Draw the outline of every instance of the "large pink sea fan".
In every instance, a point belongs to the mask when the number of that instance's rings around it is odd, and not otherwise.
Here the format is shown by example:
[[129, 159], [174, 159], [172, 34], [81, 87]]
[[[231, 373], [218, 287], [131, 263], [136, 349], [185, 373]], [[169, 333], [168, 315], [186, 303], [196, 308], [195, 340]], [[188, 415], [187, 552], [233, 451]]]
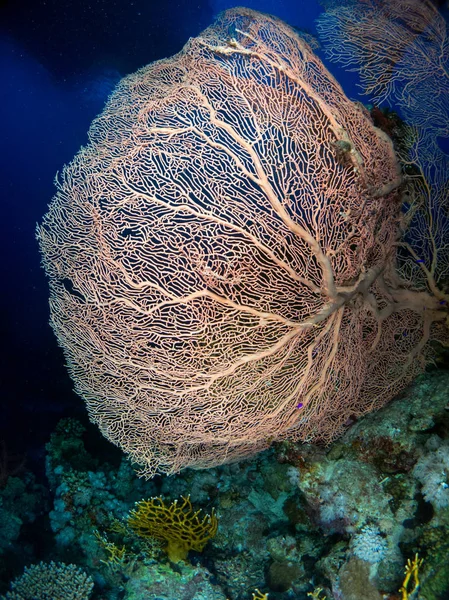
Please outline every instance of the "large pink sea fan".
[[346, 98], [341, 88], [295, 31], [275, 18], [242, 8], [226, 11], [199, 38], [191, 39], [177, 56], [150, 65], [123, 79], [89, 132], [90, 142], [62, 172], [57, 191], [38, 233], [51, 291], [51, 323], [65, 354], [75, 386], [104, 435], [126, 451], [148, 477], [158, 472], [173, 473], [185, 467], [204, 468], [248, 456], [283, 438], [328, 441], [338, 435], [350, 415], [360, 415], [384, 404], [424, 366], [433, 321], [441, 318], [437, 299], [427, 294], [414, 294], [395, 274], [395, 247], [400, 221], [400, 171], [390, 138], [374, 127], [366, 110]]

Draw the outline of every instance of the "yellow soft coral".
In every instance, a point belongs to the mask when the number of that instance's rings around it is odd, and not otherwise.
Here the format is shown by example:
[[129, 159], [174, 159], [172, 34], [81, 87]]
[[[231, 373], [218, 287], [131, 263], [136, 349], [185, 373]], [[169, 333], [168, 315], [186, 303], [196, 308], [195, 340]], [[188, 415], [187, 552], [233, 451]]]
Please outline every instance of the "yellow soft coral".
[[194, 512], [189, 497], [181, 497], [181, 501], [176, 500], [170, 504], [166, 504], [160, 496], [137, 502], [136, 507], [129, 515], [128, 524], [138, 536], [156, 538], [167, 542], [166, 550], [170, 560], [175, 563], [186, 559], [189, 550], [202, 551], [208, 540], [214, 537], [217, 531], [218, 522], [213, 510], [211, 515], [205, 514], [200, 516], [201, 510]]

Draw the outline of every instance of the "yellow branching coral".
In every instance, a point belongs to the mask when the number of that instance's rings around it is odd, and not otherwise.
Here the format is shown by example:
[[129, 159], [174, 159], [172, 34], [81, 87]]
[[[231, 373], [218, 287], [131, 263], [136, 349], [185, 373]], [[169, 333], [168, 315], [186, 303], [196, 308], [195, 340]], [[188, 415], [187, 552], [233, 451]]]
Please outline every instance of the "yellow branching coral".
[[176, 500], [170, 504], [166, 504], [160, 496], [137, 502], [136, 507], [130, 514], [128, 518], [128, 523], [132, 530], [140, 536], [146, 538], [150, 537], [167, 541], [166, 551], [170, 560], [175, 563], [186, 559], [189, 550], [202, 551], [208, 541], [216, 535], [218, 522], [213, 510], [211, 515], [203, 514], [201, 510], [194, 512], [189, 497], [181, 497], [181, 501]]
[[126, 559], [126, 550], [125, 546], [119, 547], [115, 544], [113, 542], [109, 542], [106, 536], [102, 536], [98, 531], [99, 530], [94, 530], [94, 535], [100, 545], [104, 550], [107, 554], [107, 560], [105, 561], [101, 560], [102, 563], [107, 564], [123, 564]]
[[313, 592], [310, 592], [306, 595], [316, 600], [326, 600], [326, 596], [320, 597], [320, 595], [323, 590], [322, 588], [316, 587]]
[[268, 600], [268, 593], [266, 594], [262, 594], [257, 588], [252, 596], [252, 600]]
[[[413, 560], [408, 559], [405, 569], [405, 578], [402, 586], [400, 590], [399, 590], [402, 594], [402, 600], [409, 600], [412, 596], [415, 593], [419, 590], [420, 582], [419, 584], [418, 572], [423, 562], [423, 558], [419, 559], [418, 554], [416, 554]], [[413, 589], [408, 593], [408, 587], [409, 581], [413, 576]]]

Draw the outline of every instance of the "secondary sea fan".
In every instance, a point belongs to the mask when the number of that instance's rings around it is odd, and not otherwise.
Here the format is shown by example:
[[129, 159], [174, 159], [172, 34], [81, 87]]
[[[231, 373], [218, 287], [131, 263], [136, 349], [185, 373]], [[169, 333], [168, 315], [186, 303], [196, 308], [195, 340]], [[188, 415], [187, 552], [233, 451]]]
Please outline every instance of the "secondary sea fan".
[[385, 403], [423, 367], [438, 301], [426, 294], [417, 301], [395, 276], [395, 249], [400, 213], [400, 172], [390, 139], [375, 127], [363, 107], [348, 100], [337, 82], [294, 30], [273, 17], [244, 9], [232, 9], [220, 15], [215, 23], [172, 58], [154, 63], [121, 80], [101, 115], [91, 125], [88, 144], [61, 173], [57, 193], [37, 233], [50, 283], [51, 323], [65, 354], [75, 386], [104, 435], [130, 455], [148, 477], [158, 472], [174, 473], [185, 467], [204, 468], [252, 455], [278, 439], [330, 440], [339, 434], [349, 416], [358, 416]]

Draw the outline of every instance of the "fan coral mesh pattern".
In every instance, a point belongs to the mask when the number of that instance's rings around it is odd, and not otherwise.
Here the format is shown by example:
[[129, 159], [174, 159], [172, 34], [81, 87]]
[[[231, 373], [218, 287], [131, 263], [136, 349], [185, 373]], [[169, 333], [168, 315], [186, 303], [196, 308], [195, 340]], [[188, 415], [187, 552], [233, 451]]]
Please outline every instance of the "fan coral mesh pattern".
[[374, 127], [365, 109], [347, 99], [342, 90], [310, 48], [290, 27], [273, 17], [244, 9], [231, 9], [172, 58], [153, 63], [121, 81], [102, 114], [91, 125], [88, 144], [63, 171], [57, 183], [58, 191], [37, 233], [51, 290], [51, 322], [66, 357], [75, 386], [104, 435], [128, 453], [148, 477], [157, 472], [174, 473], [185, 467], [204, 468], [249, 456], [284, 438], [330, 441], [340, 433], [349, 416], [358, 416], [384, 404], [423, 368], [439, 304], [430, 294], [416, 300], [401, 288], [394, 268], [400, 206], [400, 170], [389, 138]]
[[92, 579], [79, 568], [72, 564], [68, 565], [61, 563], [45, 563], [41, 563], [25, 568], [25, 573], [11, 584], [11, 591], [4, 596], [2, 600], [88, 600], [91, 594], [94, 585]]

